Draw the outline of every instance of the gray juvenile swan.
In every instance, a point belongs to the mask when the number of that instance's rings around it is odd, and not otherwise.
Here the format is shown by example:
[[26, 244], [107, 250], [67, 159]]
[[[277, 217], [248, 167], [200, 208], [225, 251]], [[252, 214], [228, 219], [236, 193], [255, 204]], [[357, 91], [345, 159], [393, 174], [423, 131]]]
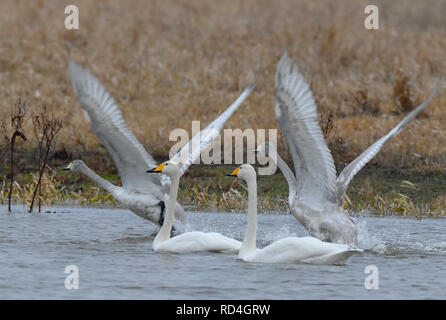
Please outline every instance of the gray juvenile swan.
[[[116, 186], [102, 178], [87, 167], [83, 161], [75, 160], [63, 169], [83, 173], [107, 191], [126, 208], [142, 218], [161, 226], [164, 220], [165, 204], [168, 200], [168, 195], [170, 187], [170, 178], [166, 176], [150, 175], [145, 174], [147, 167], [155, 167], [156, 163], [125, 123], [120, 110], [114, 100], [99, 81], [86, 67], [74, 62], [70, 62], [69, 72], [73, 88], [85, 113], [87, 119], [92, 129], [110, 154], [116, 166], [122, 181], [122, 187]], [[251, 81], [246, 87], [237, 100], [203, 130], [196, 135], [171, 159], [179, 163], [181, 176], [206, 147], [213, 141], [226, 122], [253, 90], [255, 81]], [[186, 217], [183, 209], [176, 201], [175, 218], [182, 223], [186, 222]]]
[[269, 155], [270, 160], [274, 160], [288, 182], [289, 188], [289, 196], [288, 200], [291, 213], [309, 232], [313, 236], [326, 241], [357, 245], [357, 224], [343, 211], [343, 203], [347, 188], [351, 180], [360, 169], [375, 156], [386, 142], [396, 135], [424, 109], [435, 94], [436, 86], [432, 91], [428, 99], [412, 111], [397, 125], [385, 135], [373, 144], [342, 170], [337, 178], [334, 162], [323, 136], [318, 120], [317, 107], [310, 88], [303, 76], [299, 73], [297, 66], [285, 52], [279, 61], [275, 76], [276, 98], [275, 114], [291, 154], [296, 175], [278, 155], [272, 143], [260, 144], [256, 152], [262, 156]]

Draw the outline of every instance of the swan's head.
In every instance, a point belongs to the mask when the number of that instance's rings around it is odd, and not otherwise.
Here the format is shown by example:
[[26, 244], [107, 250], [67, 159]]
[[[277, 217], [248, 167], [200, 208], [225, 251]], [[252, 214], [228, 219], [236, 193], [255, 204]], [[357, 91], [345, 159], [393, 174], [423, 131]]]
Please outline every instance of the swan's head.
[[67, 170], [75, 172], [79, 172], [83, 168], [86, 166], [84, 162], [81, 160], [74, 160], [65, 167], [61, 169], [63, 170]]
[[232, 171], [232, 172], [225, 174], [227, 176], [231, 176], [240, 178], [246, 181], [256, 177], [256, 173], [254, 168], [250, 165], [249, 164], [245, 164], [241, 166]]
[[174, 161], [169, 161], [171, 160], [162, 163], [158, 166], [157, 167], [146, 171], [148, 173], [163, 173], [171, 177], [178, 175], [179, 171], [179, 167], [177, 163]]

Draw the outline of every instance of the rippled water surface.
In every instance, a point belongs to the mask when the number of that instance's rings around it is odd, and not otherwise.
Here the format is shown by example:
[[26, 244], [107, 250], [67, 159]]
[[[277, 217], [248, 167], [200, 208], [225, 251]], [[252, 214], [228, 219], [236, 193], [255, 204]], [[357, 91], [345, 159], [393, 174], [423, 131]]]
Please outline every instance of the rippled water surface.
[[[126, 210], [112, 209], [63, 208], [59, 207], [51, 208], [51, 213], [35, 214], [26, 214], [24, 208], [17, 206], [12, 214], [8, 214], [5, 207], [0, 207], [0, 298], [5, 299], [321, 299], [446, 299], [446, 219], [428, 219], [418, 220], [402, 218], [358, 218], [360, 229], [360, 247], [367, 250], [363, 253], [351, 257], [344, 266], [287, 265], [272, 265], [250, 264], [237, 260], [235, 255], [203, 253], [182, 255], [152, 252], [151, 247], [155, 227]], [[243, 237], [246, 224], [246, 214], [189, 212], [190, 230], [215, 231], [239, 239]], [[259, 218], [258, 247], [287, 236], [303, 236], [307, 234], [291, 215], [280, 214], [261, 214]], [[367, 265], [376, 265], [379, 271], [379, 290], [367, 290], [364, 286], [365, 275], [364, 270]], [[77, 265], [79, 272], [79, 290], [65, 290], [65, 268], [69, 265]]]

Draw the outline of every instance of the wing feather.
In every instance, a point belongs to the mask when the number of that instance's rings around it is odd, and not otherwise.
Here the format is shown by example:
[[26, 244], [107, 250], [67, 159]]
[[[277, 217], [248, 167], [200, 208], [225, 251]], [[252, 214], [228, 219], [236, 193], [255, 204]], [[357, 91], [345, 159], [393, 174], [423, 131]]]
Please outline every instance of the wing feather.
[[70, 62], [69, 67], [69, 72], [73, 88], [81, 105], [88, 116], [87, 119], [90, 123], [93, 131], [98, 137], [112, 157], [120, 175], [124, 187], [140, 192], [156, 194], [159, 198], [162, 196], [161, 180], [159, 176], [144, 174], [148, 167], [154, 167], [156, 163], [125, 123], [120, 110], [112, 97], [106, 90], [96, 77], [86, 67], [74, 62]]
[[293, 159], [296, 173], [298, 199], [314, 205], [328, 201], [336, 202], [336, 194], [335, 190], [336, 174], [334, 163], [330, 152], [324, 139], [318, 120], [317, 106], [310, 88], [303, 75], [299, 73], [297, 65], [289, 57], [285, 52], [278, 63], [275, 82], [276, 88], [276, 116], [288, 145]]
[[198, 133], [170, 159], [179, 163], [180, 171], [180, 175], [183, 175], [184, 173], [190, 166], [200, 155], [203, 150], [216, 138], [226, 122], [250, 94], [253, 90], [255, 86], [255, 80], [249, 82], [239, 97], [219, 116], [215, 119], [205, 128]]
[[435, 86], [430, 95], [425, 101], [412, 111], [400, 122], [384, 136], [374, 143], [359, 156], [343, 169], [343, 170], [338, 177], [336, 182], [337, 188], [337, 203], [341, 206], [343, 205], [344, 197], [349, 184], [352, 179], [380, 150], [384, 144], [396, 135], [409, 123], [423, 110], [434, 96], [436, 94], [437, 86]]

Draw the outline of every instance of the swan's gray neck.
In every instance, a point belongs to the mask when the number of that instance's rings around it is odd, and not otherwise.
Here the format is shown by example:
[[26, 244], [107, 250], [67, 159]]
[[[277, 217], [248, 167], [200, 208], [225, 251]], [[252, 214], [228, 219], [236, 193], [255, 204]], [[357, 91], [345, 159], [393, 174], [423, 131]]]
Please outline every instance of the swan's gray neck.
[[297, 182], [295, 177], [293, 173], [289, 167], [283, 159], [277, 154], [277, 165], [280, 170], [285, 178], [288, 184], [289, 188], [289, 200], [288, 198], [290, 208], [291, 208], [297, 191]]
[[161, 243], [170, 239], [172, 226], [173, 226], [174, 216], [176, 204], [176, 200], [179, 186], [179, 174], [178, 174], [170, 179], [172, 180], [167, 207], [166, 214], [163, 224], [160, 230], [155, 238], [153, 243], [155, 246]]
[[114, 194], [114, 192], [118, 187], [114, 185], [108, 181], [104, 179], [97, 174], [84, 164], [77, 170], [80, 172], [86, 175], [87, 176], [101, 187], [112, 194]]
[[240, 252], [242, 255], [247, 252], [256, 251], [256, 243], [257, 221], [257, 193], [256, 176], [254, 175], [247, 180], [248, 192], [248, 215], [247, 230]]

